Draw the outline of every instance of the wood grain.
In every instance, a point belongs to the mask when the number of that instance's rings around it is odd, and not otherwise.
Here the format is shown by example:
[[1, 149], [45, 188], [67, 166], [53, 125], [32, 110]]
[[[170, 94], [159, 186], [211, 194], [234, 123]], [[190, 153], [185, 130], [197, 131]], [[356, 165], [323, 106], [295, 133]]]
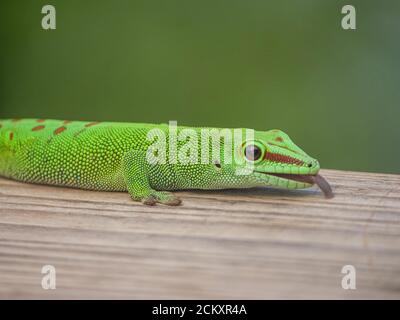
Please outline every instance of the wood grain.
[[[0, 178], [0, 298], [31, 298], [62, 299], [67, 298], [196, 299], [333, 298], [355, 299], [364, 298], [400, 299], [400, 175], [377, 174], [323, 170], [322, 173], [332, 185], [336, 198], [325, 200], [318, 189], [283, 191], [266, 189], [190, 192], [178, 192], [184, 202], [182, 207], [147, 207], [131, 201], [128, 194], [98, 192], [25, 184]], [[57, 289], [43, 291], [41, 268], [48, 264], [56, 266]], [[353, 265], [356, 269], [356, 290], [343, 290], [341, 285], [343, 265]]]

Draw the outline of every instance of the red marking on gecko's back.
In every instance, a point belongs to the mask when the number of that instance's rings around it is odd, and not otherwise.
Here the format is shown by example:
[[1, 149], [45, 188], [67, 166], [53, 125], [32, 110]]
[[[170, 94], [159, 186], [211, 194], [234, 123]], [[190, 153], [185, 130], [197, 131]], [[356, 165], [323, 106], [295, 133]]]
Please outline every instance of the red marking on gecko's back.
[[278, 136], [278, 137], [275, 138], [275, 141], [279, 142], [283, 142], [283, 138]]
[[37, 119], [36, 122], [41, 123], [42, 123], [46, 120], [44, 119]]
[[272, 153], [268, 152], [265, 155], [265, 159], [268, 160], [275, 162], [291, 164], [300, 165], [298, 166], [304, 165], [304, 162], [301, 160], [288, 156], [276, 153]]
[[60, 127], [54, 130], [54, 134], [57, 135], [61, 133], [67, 129], [67, 128], [63, 126], [61, 127]]
[[14, 136], [14, 133], [12, 132], [10, 132], [9, 137], [10, 141], [13, 140]]
[[92, 122], [85, 124], [85, 127], [90, 127], [98, 124], [101, 122]]
[[46, 127], [44, 125], [40, 125], [38, 126], [37, 126], [33, 128], [32, 127], [32, 131], [38, 131], [43, 129]]

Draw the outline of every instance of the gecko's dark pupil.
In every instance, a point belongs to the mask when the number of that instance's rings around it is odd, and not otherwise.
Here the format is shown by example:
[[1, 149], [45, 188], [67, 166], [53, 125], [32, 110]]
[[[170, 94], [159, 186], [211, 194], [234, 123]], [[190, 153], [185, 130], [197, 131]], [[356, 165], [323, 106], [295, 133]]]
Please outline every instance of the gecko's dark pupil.
[[260, 158], [262, 153], [259, 147], [258, 147], [254, 145], [248, 145], [245, 149], [245, 155], [247, 159], [251, 161], [255, 161], [259, 159]]

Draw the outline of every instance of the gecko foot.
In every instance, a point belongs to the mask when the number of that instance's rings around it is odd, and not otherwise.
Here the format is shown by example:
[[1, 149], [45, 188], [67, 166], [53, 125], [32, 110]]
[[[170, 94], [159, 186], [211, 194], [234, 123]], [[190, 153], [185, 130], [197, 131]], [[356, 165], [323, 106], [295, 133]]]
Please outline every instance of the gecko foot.
[[146, 205], [155, 205], [156, 203], [160, 203], [166, 205], [173, 206], [177, 206], [181, 204], [181, 200], [173, 194], [169, 192], [157, 191], [155, 191], [150, 194], [142, 199], [142, 203]]

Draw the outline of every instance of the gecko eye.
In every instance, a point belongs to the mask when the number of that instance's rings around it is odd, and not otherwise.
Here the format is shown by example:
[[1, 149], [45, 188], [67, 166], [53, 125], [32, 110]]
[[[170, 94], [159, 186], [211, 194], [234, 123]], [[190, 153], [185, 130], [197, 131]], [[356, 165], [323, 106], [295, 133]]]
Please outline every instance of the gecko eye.
[[262, 153], [261, 149], [257, 146], [253, 145], [247, 145], [245, 149], [245, 156], [248, 160], [252, 161], [256, 161], [261, 157]]

